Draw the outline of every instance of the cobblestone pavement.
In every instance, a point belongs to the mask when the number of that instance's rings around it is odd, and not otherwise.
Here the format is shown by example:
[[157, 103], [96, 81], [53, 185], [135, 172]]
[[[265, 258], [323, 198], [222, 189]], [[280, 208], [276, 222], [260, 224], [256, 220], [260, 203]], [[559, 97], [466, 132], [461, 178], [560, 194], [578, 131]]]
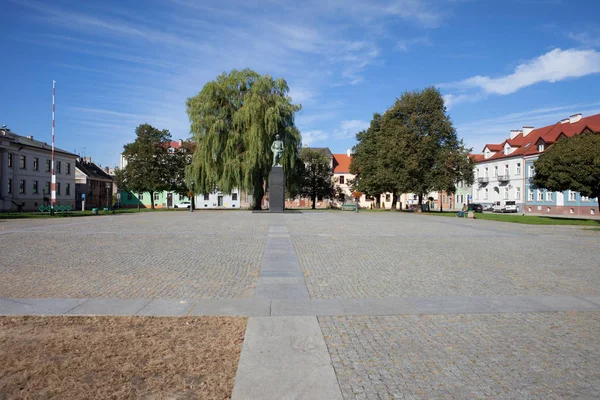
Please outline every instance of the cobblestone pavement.
[[344, 399], [562, 399], [568, 398], [599, 399], [600, 393], [600, 313], [545, 313], [409, 316], [371, 317], [320, 317], [319, 320]]
[[391, 213], [366, 213], [347, 216], [351, 213], [323, 213], [297, 217], [288, 217], [286, 222], [291, 233], [301, 267], [304, 273], [311, 298], [368, 298], [424, 296], [529, 295], [600, 295], [600, 234], [579, 228], [554, 226], [527, 226], [486, 221], [472, 221], [446, 217], [421, 216]]
[[36, 297], [164, 298], [248, 298], [253, 296], [269, 224], [269, 218], [241, 212], [205, 212], [187, 213], [183, 211], [127, 215], [12, 221], [0, 223], [1, 256], [0, 263], [0, 297], [32, 298]]

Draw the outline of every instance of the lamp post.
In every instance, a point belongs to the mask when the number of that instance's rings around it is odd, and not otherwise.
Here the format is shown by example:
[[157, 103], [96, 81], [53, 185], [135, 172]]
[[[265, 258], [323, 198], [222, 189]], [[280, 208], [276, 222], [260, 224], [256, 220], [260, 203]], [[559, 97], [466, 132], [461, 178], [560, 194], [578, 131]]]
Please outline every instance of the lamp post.
[[194, 200], [194, 183], [192, 179], [190, 182], [190, 190], [188, 194], [190, 199], [190, 212], [193, 212], [194, 210], [195, 201]]
[[106, 194], [107, 192], [106, 201], [106, 207], [109, 208], [109, 191], [111, 187], [111, 183], [109, 182], [105, 182]]

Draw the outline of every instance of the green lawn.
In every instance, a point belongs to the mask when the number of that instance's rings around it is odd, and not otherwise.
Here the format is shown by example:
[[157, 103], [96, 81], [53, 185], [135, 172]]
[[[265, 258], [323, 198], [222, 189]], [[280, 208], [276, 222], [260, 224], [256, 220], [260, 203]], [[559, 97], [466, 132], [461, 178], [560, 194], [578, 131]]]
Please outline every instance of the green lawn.
[[[475, 218], [477, 219], [499, 221], [525, 224], [540, 225], [570, 225], [591, 226], [600, 228], [600, 220], [553, 217], [547, 216], [537, 216], [514, 214], [484, 213], [475, 213]], [[447, 216], [449, 217], [456, 216], [456, 212], [445, 211], [442, 213], [434, 212], [423, 213], [423, 215], [442, 216]]]

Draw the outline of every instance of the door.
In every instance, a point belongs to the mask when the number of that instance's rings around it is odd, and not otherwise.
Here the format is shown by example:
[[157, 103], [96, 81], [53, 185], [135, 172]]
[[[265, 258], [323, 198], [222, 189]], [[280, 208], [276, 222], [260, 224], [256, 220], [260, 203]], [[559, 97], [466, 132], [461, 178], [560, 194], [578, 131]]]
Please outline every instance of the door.
[[218, 197], [218, 207], [222, 207], [223, 205], [223, 197], [224, 196], [220, 195]]
[[167, 208], [171, 208], [173, 205], [173, 194], [171, 193], [167, 193]]

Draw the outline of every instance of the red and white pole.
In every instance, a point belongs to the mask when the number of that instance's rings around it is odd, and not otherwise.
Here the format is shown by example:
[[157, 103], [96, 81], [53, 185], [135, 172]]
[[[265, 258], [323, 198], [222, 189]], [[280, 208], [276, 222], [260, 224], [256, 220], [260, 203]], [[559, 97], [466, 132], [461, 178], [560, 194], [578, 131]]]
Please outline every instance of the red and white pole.
[[52, 144], [51, 167], [51, 175], [52, 173], [51, 182], [51, 214], [54, 215], [54, 208], [56, 200], [56, 186], [55, 163], [55, 83], [57, 82], [53, 80], [52, 89]]

